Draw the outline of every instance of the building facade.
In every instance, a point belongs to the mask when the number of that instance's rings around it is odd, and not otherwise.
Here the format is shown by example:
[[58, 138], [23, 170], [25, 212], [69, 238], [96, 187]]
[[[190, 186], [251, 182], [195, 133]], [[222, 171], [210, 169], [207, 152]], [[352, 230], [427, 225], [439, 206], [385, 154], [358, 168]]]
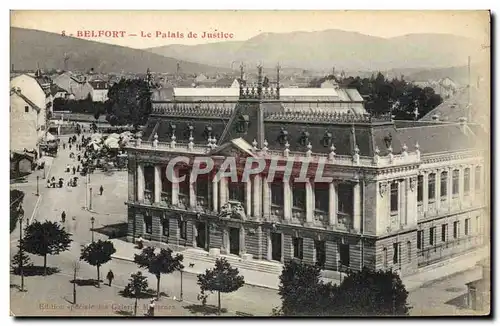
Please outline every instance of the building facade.
[[[262, 73], [260, 68], [257, 83], [240, 86], [237, 101], [169, 101], [153, 95], [153, 110], [142, 137], [129, 146], [128, 240], [133, 241], [140, 237], [154, 245], [161, 246], [173, 245], [204, 249], [213, 255], [238, 255], [243, 258], [283, 262], [293, 259], [320, 265], [329, 270], [370, 268], [398, 270], [402, 274], [413, 274], [419, 268], [464, 252], [484, 244], [483, 235], [488, 234], [488, 216], [485, 174], [487, 170], [484, 153], [477, 140], [482, 129], [466, 124], [445, 124], [393, 121], [390, 116], [372, 117], [364, 111], [361, 97], [352, 89], [321, 89], [351, 96], [326, 99], [318, 89], [291, 91], [282, 96], [278, 77], [275, 90], [262, 87]], [[215, 162], [212, 170], [194, 180], [189, 179], [195, 157], [209, 157]], [[249, 158], [265, 160], [265, 168], [246, 182], [240, 182]], [[191, 157], [190, 163], [172, 165], [175, 176], [187, 176], [183, 182], [173, 182], [168, 176], [168, 164], [180, 156]], [[218, 172], [225, 171], [227, 158], [235, 158], [238, 179], [219, 177]], [[270, 172], [287, 165], [291, 166], [290, 179], [282, 172]], [[331, 181], [317, 180], [319, 166], [323, 166], [320, 174]]]
[[47, 109], [50, 108], [45, 91], [35, 77], [26, 74], [22, 74], [11, 79], [10, 84], [10, 128], [12, 137], [10, 137], [10, 148], [15, 151], [32, 150], [37, 150], [40, 142], [45, 134]]

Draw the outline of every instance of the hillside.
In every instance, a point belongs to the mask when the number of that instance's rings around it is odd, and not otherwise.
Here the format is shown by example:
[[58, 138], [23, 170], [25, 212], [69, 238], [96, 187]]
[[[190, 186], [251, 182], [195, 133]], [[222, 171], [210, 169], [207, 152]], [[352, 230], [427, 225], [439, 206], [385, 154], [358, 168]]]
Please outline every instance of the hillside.
[[365, 35], [360, 33], [337, 30], [327, 30], [315, 32], [263, 33], [245, 41], [222, 42], [190, 46], [182, 45], [171, 45], [147, 49], [148, 51], [170, 57], [222, 67], [230, 67], [232, 62], [244, 62], [249, 66], [254, 66], [260, 61], [266, 66], [274, 66], [278, 61], [284, 67], [291, 67], [320, 70], [335, 68], [347, 70], [386, 70], [396, 68], [437, 68], [463, 65], [469, 55], [474, 56], [481, 48], [478, 42], [461, 36], [442, 34], [413, 34], [389, 39]]
[[148, 68], [155, 72], [175, 72], [177, 68], [177, 63], [180, 62], [181, 71], [187, 73], [208, 73], [225, 71], [230, 69], [221, 69], [197, 63], [188, 62], [151, 53], [147, 51], [118, 46], [75, 38], [42, 31], [11, 27], [10, 51], [11, 57], [11, 66], [18, 70], [36, 69], [37, 64], [43, 69], [64, 69], [64, 60], [65, 54], [69, 57], [68, 64], [68, 70], [87, 70], [91, 68], [99, 72], [119, 72], [124, 71], [132, 73], [144, 73]]

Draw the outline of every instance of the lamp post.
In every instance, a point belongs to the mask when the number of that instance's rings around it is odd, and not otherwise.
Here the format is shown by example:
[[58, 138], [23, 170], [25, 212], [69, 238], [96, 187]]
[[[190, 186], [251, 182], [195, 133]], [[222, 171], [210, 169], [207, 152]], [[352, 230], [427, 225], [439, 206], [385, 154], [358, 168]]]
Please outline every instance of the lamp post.
[[179, 267], [180, 277], [181, 275], [180, 282], [180, 301], [183, 301], [183, 277], [184, 267], [182, 264], [180, 268]]
[[92, 187], [90, 187], [89, 192], [89, 210], [92, 210]]
[[92, 242], [94, 242], [94, 226], [95, 218], [92, 216], [90, 220], [91, 222], [91, 230], [92, 238]]
[[24, 217], [24, 211], [21, 205], [18, 210], [18, 216], [20, 227], [20, 237], [19, 258], [19, 267], [21, 278], [21, 287], [20, 291], [22, 292], [26, 291], [24, 289], [24, 282], [23, 261], [23, 247], [22, 228], [22, 224]]
[[37, 174], [36, 179], [37, 183], [36, 185], [37, 187], [36, 186], [37, 191], [36, 195], [39, 196], [39, 177]]

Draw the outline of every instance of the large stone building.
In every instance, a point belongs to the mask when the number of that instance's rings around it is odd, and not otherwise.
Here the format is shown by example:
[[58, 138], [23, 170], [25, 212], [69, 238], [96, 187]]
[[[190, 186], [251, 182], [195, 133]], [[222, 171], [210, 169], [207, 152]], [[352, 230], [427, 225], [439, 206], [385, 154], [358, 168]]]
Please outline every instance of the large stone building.
[[[140, 237], [156, 246], [174, 245], [204, 249], [212, 254], [238, 255], [242, 258], [283, 262], [294, 258], [332, 270], [347, 267], [356, 271], [364, 266], [375, 269], [397, 269], [403, 274], [413, 273], [420, 267], [461, 253], [483, 244], [483, 235], [487, 235], [489, 213], [485, 189], [489, 186], [485, 148], [481, 148], [482, 129], [467, 123], [441, 123], [394, 121], [389, 117], [371, 117], [364, 109], [363, 102], [356, 90], [337, 88], [299, 89], [267, 89], [262, 86], [263, 77], [260, 68], [257, 83], [239, 87], [236, 100], [230, 90], [202, 89], [199, 97], [195, 96], [198, 90], [173, 92], [185, 96], [166, 100], [161, 89], [152, 96], [153, 109], [142, 138], [128, 148], [129, 159], [128, 234], [130, 242]], [[268, 165], [260, 174], [252, 175], [249, 182], [234, 182], [228, 178], [216, 179], [214, 175], [227, 157], [236, 157], [240, 177], [247, 157], [265, 159]], [[175, 164], [174, 169], [177, 176], [187, 176], [183, 183], [172, 182], [167, 176], [167, 163], [178, 156], [211, 157], [216, 163], [210, 174], [201, 175], [195, 180], [189, 180], [191, 164]], [[301, 170], [294, 164], [290, 180], [278, 172], [270, 181], [269, 162], [276, 161], [281, 166], [298, 159], [309, 163], [304, 180], [295, 180]], [[322, 176], [334, 178], [332, 183], [318, 182], [315, 178], [319, 163], [325, 163]]]

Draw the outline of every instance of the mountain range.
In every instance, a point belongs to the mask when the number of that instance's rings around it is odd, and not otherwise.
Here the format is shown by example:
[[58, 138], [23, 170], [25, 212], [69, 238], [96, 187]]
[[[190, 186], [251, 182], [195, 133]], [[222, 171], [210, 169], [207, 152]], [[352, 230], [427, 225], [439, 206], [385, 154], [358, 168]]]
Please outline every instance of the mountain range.
[[148, 68], [155, 72], [176, 72], [178, 62], [183, 73], [211, 73], [229, 71], [228, 68], [218, 68], [202, 64], [189, 62], [152, 53], [147, 51], [81, 39], [43, 31], [11, 27], [10, 31], [11, 35], [10, 42], [11, 65], [17, 70], [34, 70], [38, 66], [43, 69], [65, 69], [65, 56], [67, 60], [67, 70], [73, 70], [86, 71], [93, 67], [95, 71], [105, 73], [114, 72], [119, 73], [123, 71], [131, 73], [145, 73]]
[[145, 49], [151, 52], [165, 56], [219, 67], [236, 68], [241, 61], [249, 67], [255, 67], [259, 62], [266, 67], [273, 67], [279, 62], [282, 67], [289, 67], [316, 70], [324, 70], [331, 71], [333, 67], [344, 70], [359, 70], [382, 71], [390, 69], [407, 68], [423, 68], [427, 69], [466, 65], [468, 55], [475, 57], [481, 50], [481, 43], [475, 40], [460, 36], [448, 34], [412, 34], [390, 38], [384, 38], [366, 35], [360, 33], [337, 30], [327, 30], [314, 32], [263, 33], [245, 41], [230, 41], [196, 45], [169, 45]]

